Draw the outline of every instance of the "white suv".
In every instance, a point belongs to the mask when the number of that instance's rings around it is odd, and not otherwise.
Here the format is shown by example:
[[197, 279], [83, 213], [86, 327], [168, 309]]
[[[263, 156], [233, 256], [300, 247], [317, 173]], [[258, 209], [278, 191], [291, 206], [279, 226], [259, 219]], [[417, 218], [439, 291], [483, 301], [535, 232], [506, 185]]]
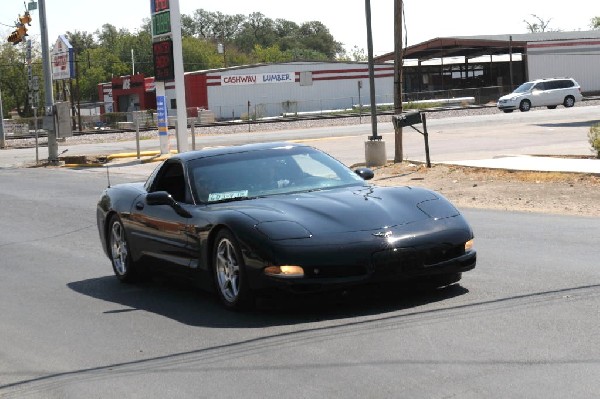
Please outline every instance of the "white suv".
[[508, 113], [518, 109], [523, 112], [529, 111], [531, 107], [536, 107], [545, 106], [550, 109], [554, 109], [561, 104], [567, 107], [572, 107], [576, 101], [582, 101], [581, 89], [578, 83], [572, 78], [550, 78], [548, 79], [539, 79], [524, 83], [511, 93], [502, 97], [498, 100], [497, 107], [504, 112]]

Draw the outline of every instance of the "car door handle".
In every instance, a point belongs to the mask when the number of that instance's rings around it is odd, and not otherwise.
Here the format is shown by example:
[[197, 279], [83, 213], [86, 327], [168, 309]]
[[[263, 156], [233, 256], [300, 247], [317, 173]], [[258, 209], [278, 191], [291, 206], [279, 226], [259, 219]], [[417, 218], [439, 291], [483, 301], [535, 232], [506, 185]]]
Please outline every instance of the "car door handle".
[[144, 204], [141, 202], [137, 202], [135, 206], [137, 210], [142, 210], [144, 208]]

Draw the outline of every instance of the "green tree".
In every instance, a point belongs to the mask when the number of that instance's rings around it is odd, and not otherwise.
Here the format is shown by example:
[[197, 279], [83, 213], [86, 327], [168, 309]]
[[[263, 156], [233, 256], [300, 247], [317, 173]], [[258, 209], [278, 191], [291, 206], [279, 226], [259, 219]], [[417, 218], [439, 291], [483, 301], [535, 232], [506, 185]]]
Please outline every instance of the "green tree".
[[335, 59], [337, 54], [342, 54], [344, 50], [342, 44], [338, 42], [336, 42], [326, 26], [318, 21], [312, 21], [301, 24], [299, 31], [299, 40], [304, 49], [310, 49], [320, 53], [325, 54], [327, 58], [331, 60]]
[[82, 52], [86, 49], [97, 47], [97, 44], [94, 38], [93, 34], [83, 31], [76, 30], [73, 32], [67, 30], [66, 36], [72, 46], [75, 53], [78, 54]]
[[[6, 117], [11, 110], [16, 110], [19, 116], [24, 117], [33, 115], [32, 113], [28, 98], [28, 88], [27, 73], [25, 61], [25, 45], [21, 44], [14, 46], [9, 43], [3, 43], [0, 47], [0, 83], [2, 90], [3, 111]], [[41, 65], [38, 59], [33, 59], [34, 64]]]
[[223, 66], [223, 56], [217, 53], [215, 46], [208, 41], [194, 37], [190, 36], [182, 38], [182, 47], [184, 66], [184, 71], [191, 71], [218, 68]]
[[254, 49], [251, 55], [252, 62], [263, 63], [270, 63], [287, 62], [293, 60], [293, 55], [288, 52], [284, 52], [280, 50], [278, 45], [274, 45], [270, 47], [264, 48], [257, 44]]
[[98, 99], [98, 83], [109, 82], [113, 76], [127, 75], [131, 72], [130, 65], [120, 60], [118, 56], [107, 48], [101, 47], [88, 49], [83, 51], [78, 58], [79, 62], [79, 78], [80, 95], [83, 100], [87, 100], [94, 101]]
[[590, 22], [590, 27], [593, 29], [600, 29], [600, 17], [597, 16], [597, 17], [592, 18]]
[[249, 15], [241, 30], [235, 40], [235, 44], [244, 52], [249, 53], [253, 51], [255, 45], [259, 45], [262, 47], [269, 47], [276, 43], [278, 38], [275, 29], [275, 24], [273, 20], [264, 16], [262, 13], [256, 12]]

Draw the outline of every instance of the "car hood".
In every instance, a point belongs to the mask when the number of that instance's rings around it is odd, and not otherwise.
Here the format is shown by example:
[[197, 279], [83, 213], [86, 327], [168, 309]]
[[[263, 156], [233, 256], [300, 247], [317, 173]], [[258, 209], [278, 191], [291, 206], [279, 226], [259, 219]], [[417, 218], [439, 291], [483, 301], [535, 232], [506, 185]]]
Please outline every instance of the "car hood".
[[429, 190], [409, 187], [386, 187], [363, 186], [357, 187], [266, 197], [237, 203], [236, 210], [254, 219], [258, 229], [270, 236], [277, 235], [274, 231], [289, 230], [291, 235], [352, 232], [374, 230], [392, 227], [432, 218], [442, 218], [459, 215], [458, 211], [443, 197]]
[[516, 98], [521, 97], [529, 93], [511, 93], [500, 97], [498, 101], [515, 99]]

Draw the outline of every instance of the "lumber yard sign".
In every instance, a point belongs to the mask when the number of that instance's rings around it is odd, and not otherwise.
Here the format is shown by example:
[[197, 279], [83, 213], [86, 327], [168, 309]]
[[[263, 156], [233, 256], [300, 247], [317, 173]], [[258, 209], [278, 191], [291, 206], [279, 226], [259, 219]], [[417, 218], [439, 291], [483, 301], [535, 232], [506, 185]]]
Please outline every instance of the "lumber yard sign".
[[295, 82], [295, 72], [286, 72], [284, 73], [272, 73], [254, 74], [221, 76], [221, 85], [246, 85], [259, 84], [282, 83], [291, 83]]

